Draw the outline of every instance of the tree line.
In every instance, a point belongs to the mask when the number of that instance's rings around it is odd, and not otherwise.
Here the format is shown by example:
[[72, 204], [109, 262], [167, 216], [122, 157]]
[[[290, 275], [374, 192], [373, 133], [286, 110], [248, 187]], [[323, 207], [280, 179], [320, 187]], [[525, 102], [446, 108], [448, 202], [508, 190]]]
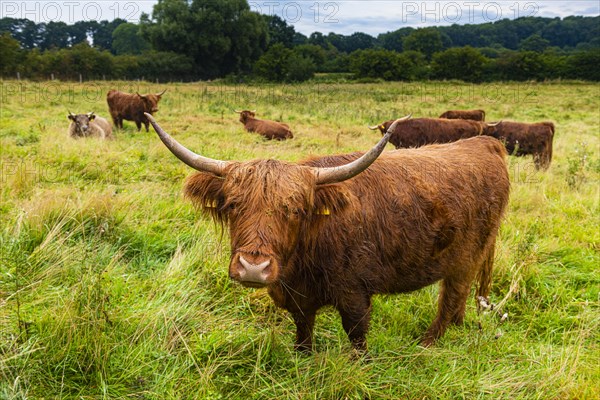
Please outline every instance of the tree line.
[[353, 78], [361, 80], [383, 79], [388, 80], [455, 79], [474, 82], [502, 80], [538, 80], [564, 78], [600, 81], [600, 17], [579, 17], [553, 18], [529, 17], [478, 24], [420, 28], [407, 27], [373, 36], [359, 32], [349, 35], [315, 32], [306, 37], [276, 15], [266, 15], [252, 12], [246, 0], [163, 0], [154, 6], [152, 16], [144, 14], [137, 25], [118, 18], [112, 21], [81, 21], [70, 25], [62, 22], [35, 23], [26, 19], [0, 18], [0, 74], [7, 77], [17, 75], [31, 79], [47, 79], [51, 76], [62, 80], [77, 79], [80, 75], [87, 79], [103, 79], [192, 80], [228, 77], [237, 80], [256, 79], [279, 82], [297, 82], [309, 79], [319, 72], [351, 73]]

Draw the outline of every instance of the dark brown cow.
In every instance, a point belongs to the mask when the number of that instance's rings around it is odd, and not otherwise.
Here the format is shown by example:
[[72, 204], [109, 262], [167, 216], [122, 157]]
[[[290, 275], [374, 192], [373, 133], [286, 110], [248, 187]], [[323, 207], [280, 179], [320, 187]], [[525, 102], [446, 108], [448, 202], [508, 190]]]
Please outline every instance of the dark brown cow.
[[123, 120], [127, 120], [134, 121], [139, 132], [141, 129], [141, 124], [144, 123], [147, 133], [149, 130], [149, 123], [144, 113], [153, 114], [158, 111], [158, 104], [166, 89], [157, 94], [149, 94], [141, 95], [137, 92], [134, 94], [126, 93], [115, 90], [110, 90], [107, 95], [107, 101], [110, 113], [115, 127], [123, 129]]
[[174, 140], [148, 115], [150, 121], [165, 145], [186, 164], [200, 171], [186, 180], [185, 194], [206, 213], [229, 228], [231, 240], [230, 277], [248, 287], [266, 287], [275, 304], [290, 311], [297, 328], [296, 349], [311, 351], [315, 315], [321, 307], [331, 305], [340, 312], [343, 326], [354, 348], [359, 351], [366, 350], [366, 338], [371, 312], [371, 298], [374, 294], [410, 292], [441, 281], [437, 316], [421, 340], [424, 345], [430, 345], [445, 332], [450, 323], [462, 324], [466, 303], [473, 280], [480, 284], [476, 295], [486, 297], [489, 293], [496, 237], [509, 194], [509, 179], [505, 161], [506, 151], [500, 141], [484, 136], [449, 144], [381, 153], [390, 137], [388, 132], [370, 152], [315, 158], [296, 164], [269, 159], [244, 162], [228, 162], [215, 160], [193, 153]]
[[533, 155], [534, 163], [537, 169], [548, 169], [552, 159], [553, 140], [555, 129], [553, 122], [528, 123], [524, 123], [508, 121], [502, 121], [497, 124], [488, 126], [484, 128], [484, 134], [494, 137], [500, 140], [505, 144], [508, 154], [519, 156]]
[[[429, 144], [436, 144], [453, 142], [462, 139], [482, 135], [484, 125], [480, 122], [471, 120], [453, 119], [419, 118], [405, 120], [399, 124], [391, 136], [390, 141], [396, 148], [403, 148], [418, 147]], [[369, 128], [373, 130], [378, 129], [383, 135], [387, 132], [394, 120], [390, 120]]]
[[481, 122], [485, 121], [485, 110], [450, 110], [443, 113], [439, 118], [452, 119], [465, 119], [470, 120], [481, 121]]
[[234, 111], [240, 114], [240, 121], [248, 132], [256, 132], [268, 139], [284, 140], [293, 138], [293, 135], [287, 124], [268, 120], [262, 120], [255, 118], [255, 111], [246, 110], [240, 111]]

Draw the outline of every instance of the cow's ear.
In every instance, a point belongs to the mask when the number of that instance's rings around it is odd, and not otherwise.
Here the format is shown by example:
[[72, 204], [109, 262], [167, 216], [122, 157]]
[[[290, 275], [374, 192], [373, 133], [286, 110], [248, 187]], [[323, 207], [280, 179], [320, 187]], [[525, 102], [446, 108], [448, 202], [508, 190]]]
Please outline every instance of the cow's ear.
[[69, 119], [73, 121], [75, 121], [75, 119], [74, 115], [70, 114], [68, 115], [68, 119]]
[[345, 209], [351, 203], [351, 194], [340, 185], [318, 185], [315, 193], [313, 214], [323, 216], [329, 216], [333, 217]]
[[225, 197], [222, 189], [224, 180], [211, 174], [201, 172], [193, 175], [188, 178], [185, 184], [184, 195], [193, 202], [195, 206], [199, 208], [204, 212], [210, 215], [217, 221], [224, 222], [227, 217], [222, 211], [223, 206], [225, 202]]

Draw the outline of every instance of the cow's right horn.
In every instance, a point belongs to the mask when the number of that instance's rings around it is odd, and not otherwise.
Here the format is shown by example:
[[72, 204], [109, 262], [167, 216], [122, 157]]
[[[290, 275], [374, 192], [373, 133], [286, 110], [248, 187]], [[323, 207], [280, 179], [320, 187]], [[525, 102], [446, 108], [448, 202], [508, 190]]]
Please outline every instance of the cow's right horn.
[[375, 125], [373, 126], [372, 126], [367, 127], [371, 130], [375, 130], [379, 128], [379, 125]]
[[399, 123], [410, 118], [412, 114], [410, 114], [402, 118], [395, 120], [386, 133], [379, 142], [379, 143], [361, 157], [347, 164], [336, 167], [315, 168], [316, 182], [318, 184], [329, 184], [341, 182], [357, 175], [366, 169], [376, 160], [383, 150], [388, 142], [398, 123]]
[[242, 113], [242, 111], [238, 110], [234, 110], [236, 109], [232, 110], [237, 113]]
[[161, 140], [170, 151], [178, 158], [187, 165], [201, 172], [208, 172], [218, 176], [222, 176], [225, 174], [224, 169], [229, 163], [224, 161], [208, 158], [195, 153], [183, 146], [162, 129], [149, 113], [144, 113], [146, 117], [152, 125]]

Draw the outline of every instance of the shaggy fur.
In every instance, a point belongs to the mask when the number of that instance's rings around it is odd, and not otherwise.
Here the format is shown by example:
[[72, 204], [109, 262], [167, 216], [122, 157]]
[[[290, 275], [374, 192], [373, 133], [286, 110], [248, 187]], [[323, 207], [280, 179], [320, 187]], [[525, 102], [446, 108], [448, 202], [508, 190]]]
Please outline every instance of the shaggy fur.
[[[247, 286], [266, 287], [275, 304], [291, 312], [296, 325], [296, 349], [311, 352], [315, 315], [320, 308], [331, 305], [339, 311], [345, 331], [355, 349], [364, 352], [371, 311], [371, 298], [374, 294], [411, 292], [442, 280], [437, 315], [422, 339], [423, 345], [430, 345], [444, 333], [450, 323], [461, 324], [464, 318], [466, 302], [473, 280], [480, 282], [476, 295], [485, 297], [489, 294], [496, 237], [509, 194], [509, 179], [505, 160], [506, 152], [501, 142], [489, 137], [477, 137], [448, 144], [385, 152], [367, 169], [352, 179], [329, 185], [317, 185], [312, 167], [332, 167], [345, 164], [359, 158], [360, 153], [309, 159], [298, 164], [269, 160], [229, 163], [222, 178], [201, 172], [189, 177], [185, 189], [186, 196], [230, 231], [232, 251], [229, 268], [230, 277]], [[241, 258], [255, 265], [269, 261], [263, 284], [245, 282], [241, 274]]]
[[107, 120], [92, 113], [85, 114], [69, 114], [68, 118], [71, 122], [68, 129], [69, 136], [76, 139], [82, 137], [97, 137], [103, 139], [112, 139], [112, 128]]
[[[392, 135], [389, 141], [397, 148], [405, 148], [418, 147], [429, 144], [443, 143], [447, 143], [470, 137], [481, 135], [483, 129], [483, 125], [477, 121], [457, 119], [414, 118], [399, 123]], [[384, 135], [395, 120], [389, 120], [379, 125], [378, 128]]]
[[134, 121], [139, 132], [143, 122], [147, 133], [149, 130], [149, 122], [143, 112], [153, 114], [158, 111], [158, 104], [161, 99], [163, 92], [159, 94], [144, 94], [146, 95], [124, 93], [116, 90], [110, 90], [107, 95], [107, 101], [110, 113], [115, 127], [123, 129], [123, 120], [127, 120]]
[[555, 129], [553, 122], [527, 123], [523, 123], [507, 121], [502, 121], [497, 126], [493, 127], [488, 126], [484, 128], [484, 134], [494, 137], [500, 140], [505, 144], [508, 154], [519, 156], [533, 155], [534, 162], [536, 169], [547, 169], [550, 165], [552, 158], [553, 140]]
[[255, 113], [251, 111], [245, 110], [240, 113], [240, 121], [248, 132], [256, 132], [268, 139], [284, 140], [293, 138], [293, 135], [287, 124], [277, 122], [268, 120], [262, 120], [255, 118]]
[[466, 119], [470, 120], [481, 121], [481, 122], [485, 121], [485, 110], [450, 110], [443, 113], [439, 118], [452, 119]]

